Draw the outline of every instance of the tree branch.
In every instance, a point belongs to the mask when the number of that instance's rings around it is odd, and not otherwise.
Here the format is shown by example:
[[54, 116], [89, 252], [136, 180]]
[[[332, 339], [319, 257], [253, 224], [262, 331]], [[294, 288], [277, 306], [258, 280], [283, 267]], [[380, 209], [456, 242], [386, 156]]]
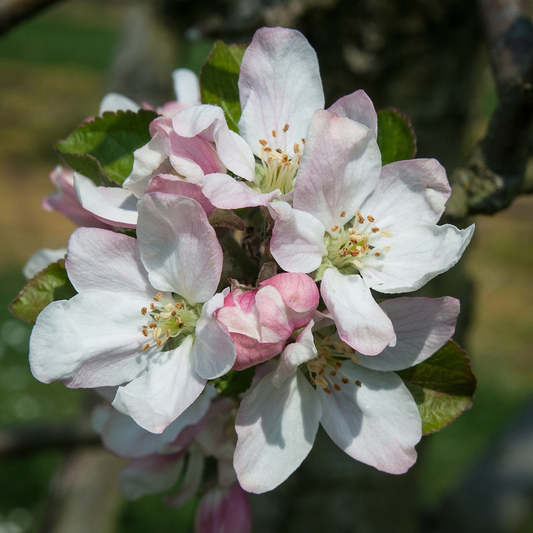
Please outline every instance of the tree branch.
[[491, 61], [499, 97], [499, 105], [492, 115], [486, 136], [477, 146], [464, 166], [456, 170], [450, 180], [454, 189], [445, 215], [449, 219], [460, 219], [472, 214], [493, 214], [509, 206], [515, 197], [524, 192], [524, 178], [528, 156], [528, 135], [533, 123], [533, 26], [525, 14], [521, 0], [478, 0], [490, 49]]
[[3, 35], [19, 23], [37, 13], [43, 9], [59, 1], [60, 0], [0, 0], [0, 35]]

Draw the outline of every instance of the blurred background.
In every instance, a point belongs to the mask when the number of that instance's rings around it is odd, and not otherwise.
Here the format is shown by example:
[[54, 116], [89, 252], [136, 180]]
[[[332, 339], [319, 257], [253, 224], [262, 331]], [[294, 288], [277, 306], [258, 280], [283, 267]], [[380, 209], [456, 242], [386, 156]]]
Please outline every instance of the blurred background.
[[[245, 43], [262, 24], [299, 28], [317, 50], [328, 104], [362, 87], [379, 109], [393, 106], [410, 116], [418, 141], [418, 157], [436, 157], [452, 173], [484, 135], [497, 98], [476, 3], [471, 0], [384, 0], [198, 1], [68, 0], [54, 3], [0, 35], [0, 533], [62, 532], [67, 533], [174, 533], [191, 532], [195, 501], [180, 510], [166, 509], [159, 495], [128, 503], [120, 498], [116, 478], [124, 463], [100, 450], [98, 445], [71, 447], [69, 442], [92, 442], [86, 415], [94, 400], [81, 390], [68, 390], [60, 384], [44, 385], [32, 378], [26, 356], [31, 326], [12, 317], [6, 307], [25, 283], [20, 268], [37, 249], [65, 247], [74, 225], [60, 215], [40, 209], [42, 197], [54, 191], [47, 175], [60, 161], [52, 146], [65, 137], [85, 118], [98, 113], [99, 101], [110, 89], [155, 106], [173, 99], [170, 71], [186, 66], [198, 72], [215, 39]], [[533, 532], [533, 199], [522, 195], [509, 208], [491, 217], [476, 216], [476, 234], [460, 264], [425, 290], [425, 294], [458, 296], [462, 302], [462, 321], [456, 338], [467, 351], [479, 383], [473, 407], [440, 433], [425, 437], [419, 446], [419, 460], [407, 475], [396, 477], [377, 472], [348, 458], [321, 434], [317, 445], [300, 470], [272, 494], [252, 498], [255, 532], [345, 531], [350, 532]], [[46, 439], [54, 430], [65, 438]], [[22, 444], [13, 446], [14, 429]]]

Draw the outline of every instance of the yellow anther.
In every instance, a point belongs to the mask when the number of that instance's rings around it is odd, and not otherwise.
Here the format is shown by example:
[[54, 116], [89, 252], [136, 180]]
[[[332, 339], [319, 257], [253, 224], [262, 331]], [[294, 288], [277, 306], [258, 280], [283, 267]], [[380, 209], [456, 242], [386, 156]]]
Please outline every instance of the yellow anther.
[[384, 229], [380, 230], [380, 235], [383, 235], [381, 236], [389, 238], [393, 237], [393, 235], [391, 231], [387, 229]]
[[338, 374], [337, 373], [335, 370], [333, 370], [329, 372], [330, 375], [334, 377]]
[[141, 308], [141, 313], [142, 315], [146, 315], [147, 311], [147, 309], [148, 308], [145, 307]]
[[379, 252], [375, 252], [375, 257], [380, 257], [381, 253]]
[[148, 345], [150, 344], [147, 344], [143, 346], [142, 351], [144, 351], [148, 350], [150, 346]]
[[359, 214], [358, 216], [358, 220], [359, 224], [363, 224], [365, 222], [365, 218], [361, 215]]
[[161, 347], [163, 343], [164, 342], [160, 339], [157, 339], [156, 343], [158, 347]]
[[339, 227], [340, 226], [336, 225], [330, 229], [332, 230], [330, 231], [335, 232], [339, 230]]
[[275, 139], [277, 136], [276, 130], [272, 130], [272, 135]]
[[332, 394], [331, 390], [327, 387], [323, 389], [325, 393], [329, 394], [328, 395]]
[[360, 386], [362, 385], [360, 380], [355, 380], [354, 382], [358, 387], [362, 387]]
[[345, 217], [346, 213], [346, 212], [347, 211], [343, 210], [340, 215], [340, 217]]
[[371, 231], [374, 233], [376, 233], [380, 231], [381, 230], [377, 227], [375, 226], [371, 228]]
[[386, 246], [382, 248], [382, 251], [385, 252], [389, 252], [391, 248], [389, 247], [391, 246]]
[[283, 132], [287, 132], [289, 128], [289, 124], [285, 124], [283, 128]]
[[298, 143], [294, 143], [293, 148], [294, 153], [297, 154], [300, 152], [300, 147]]
[[259, 142], [264, 148], [267, 144], [267, 141], [263, 139], [260, 139]]
[[367, 219], [372, 223], [375, 221], [374, 217], [370, 216], [372, 215], [367, 215]]
[[334, 389], [339, 392], [340, 390], [341, 392], [341, 388], [340, 385], [336, 384], [334, 384]]
[[153, 298], [156, 302], [160, 300], [162, 296], [163, 296], [161, 292], [158, 292], [156, 296]]
[[154, 311], [156, 310], [156, 306], [152, 303], [150, 303], [150, 308], [153, 312]]
[[341, 380], [343, 384], [349, 384], [349, 379], [345, 377], [344, 376]]
[[142, 334], [146, 337], [148, 337], [148, 331], [146, 329], [142, 329]]

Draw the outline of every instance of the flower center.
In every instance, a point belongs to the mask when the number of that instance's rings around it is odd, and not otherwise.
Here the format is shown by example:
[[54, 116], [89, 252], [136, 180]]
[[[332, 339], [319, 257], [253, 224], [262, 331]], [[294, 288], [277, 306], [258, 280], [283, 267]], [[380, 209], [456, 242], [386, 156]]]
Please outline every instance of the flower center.
[[[372, 242], [378, 237], [384, 237], [389, 238], [393, 236], [392, 232], [386, 229], [381, 229], [376, 225], [374, 217], [367, 215], [366, 219], [362, 215], [359, 209], [357, 210], [353, 219], [342, 227], [336, 225], [330, 230], [333, 233], [327, 246], [328, 252], [328, 258], [331, 262], [333, 266], [337, 267], [340, 271], [350, 274], [354, 271], [359, 272], [364, 266], [365, 258], [372, 257], [378, 258], [390, 251], [390, 246], [377, 247]], [[340, 215], [342, 219], [347, 215], [345, 210]]]
[[[349, 358], [355, 363], [360, 364], [360, 360], [353, 349], [341, 341], [334, 341], [328, 336], [323, 339], [315, 334], [315, 343], [318, 353], [318, 358], [308, 362], [307, 365], [311, 384], [322, 388], [328, 395], [342, 390], [342, 386], [350, 384], [350, 378], [342, 369], [343, 361]], [[361, 383], [358, 379], [353, 382], [360, 387]]]
[[[196, 324], [200, 316], [202, 304], [192, 306], [184, 299], [178, 295], [175, 295], [172, 300], [164, 296], [159, 292], [153, 299], [149, 306], [141, 308], [141, 314], [147, 317], [147, 324], [142, 326], [142, 332], [144, 336], [148, 338], [148, 342], [143, 347], [143, 351], [147, 350], [152, 346], [162, 347], [169, 339], [176, 339], [179, 345], [187, 335], [194, 333]], [[173, 343], [173, 349], [177, 345]]]
[[[298, 143], [294, 143], [293, 148], [293, 156], [287, 150], [286, 132], [290, 129], [288, 123], [283, 128], [284, 138], [280, 144], [284, 148], [276, 147], [269, 147], [267, 141], [263, 139], [258, 140], [261, 146], [259, 152], [260, 164], [256, 165], [256, 176], [258, 177], [260, 192], [267, 193], [278, 189], [284, 194], [291, 192], [294, 187], [294, 182], [305, 144], [305, 139], [301, 138], [302, 146]], [[276, 130], [272, 130], [272, 134], [274, 138], [278, 138]]]

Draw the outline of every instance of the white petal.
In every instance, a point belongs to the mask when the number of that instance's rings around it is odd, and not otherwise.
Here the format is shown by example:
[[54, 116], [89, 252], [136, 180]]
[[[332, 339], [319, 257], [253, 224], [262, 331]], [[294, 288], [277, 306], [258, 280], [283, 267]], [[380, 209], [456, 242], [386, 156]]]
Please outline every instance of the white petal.
[[77, 195], [83, 208], [92, 213], [99, 219], [111, 225], [127, 228], [135, 228], [137, 221], [137, 199], [131, 192], [126, 189], [118, 187], [98, 187], [89, 179], [79, 174], [74, 173], [75, 187]]
[[[239, 123], [239, 130], [257, 156], [260, 147], [259, 140], [264, 138], [272, 149], [280, 148], [292, 153], [294, 143], [302, 143], [301, 139], [306, 137], [310, 120], [314, 111], [324, 107], [324, 97], [316, 53], [302, 34], [298, 31], [281, 28], [263, 28], [258, 30], [244, 55], [240, 70], [239, 85], [242, 113]], [[285, 134], [283, 129], [286, 124], [290, 126]], [[277, 132], [277, 137], [273, 136], [272, 130]]]
[[[134, 161], [132, 171], [129, 177], [124, 182], [123, 187], [137, 196], [137, 198], [141, 198], [151, 178], [157, 174], [169, 172], [171, 169], [162, 136], [162, 132], [158, 131], [153, 136], [151, 140], [145, 145], [134, 152]], [[166, 170], [162, 167], [166, 165]]]
[[147, 301], [143, 295], [134, 293], [112, 293], [100, 291], [87, 291], [68, 300], [54, 301], [39, 314], [30, 341], [30, 363], [33, 375], [41, 381], [48, 383], [55, 380], [62, 380], [70, 387], [95, 387], [119, 385], [132, 379], [143, 372], [146, 367], [146, 356], [148, 352], [142, 352], [142, 347], [146, 342], [146, 338], [141, 334], [142, 326], [146, 321], [140, 311]]
[[119, 388], [112, 405], [121, 412], [130, 416], [143, 428], [154, 433], [161, 433], [182, 413], [195, 401], [204, 388], [206, 380], [199, 377], [194, 369], [194, 363], [192, 359], [192, 336], [188, 335], [177, 349], [164, 352], [160, 352], [150, 358], [146, 372], [126, 385]]
[[178, 68], [172, 72], [172, 76], [174, 85], [174, 89], [177, 101], [182, 104], [195, 105], [200, 104], [201, 97], [200, 96], [200, 90], [198, 76], [191, 70], [184, 68]]
[[382, 353], [375, 357], [369, 357], [359, 354], [362, 366], [376, 370], [385, 371], [392, 371], [399, 370], [413, 366], [427, 359], [445, 344], [453, 335], [459, 310], [459, 301], [450, 297], [446, 297], [434, 299], [424, 298], [404, 298], [388, 299], [379, 305], [387, 314], [392, 321], [397, 338], [396, 347], [386, 347]]
[[173, 486], [179, 478], [184, 465], [184, 459], [180, 457], [170, 456], [154, 455], [133, 460], [119, 475], [119, 482], [122, 494], [127, 499], [134, 500], [148, 494], [156, 494], [167, 490]]
[[294, 343], [287, 345], [281, 355], [278, 367], [275, 373], [272, 381], [274, 386], [278, 388], [282, 385], [284, 381], [294, 375], [300, 365], [308, 361], [317, 357], [317, 350], [314, 341], [312, 330], [314, 323], [312, 319], [309, 323], [299, 335]]
[[99, 108], [99, 115], [102, 116], [104, 112], [115, 112], [121, 110], [125, 111], [129, 110], [135, 112], [139, 111], [141, 108], [138, 104], [129, 98], [125, 96], [118, 93], [111, 92], [105, 95], [101, 101]]
[[215, 292], [220, 279], [223, 259], [222, 250], [219, 244], [214, 230], [209, 223], [206, 214], [198, 202], [189, 198], [157, 192], [144, 195], [139, 204], [139, 220], [137, 233], [142, 260], [149, 274], [149, 278], [153, 286], [159, 290], [175, 292], [187, 299], [191, 305], [207, 301]]
[[[321, 221], [328, 232], [332, 233], [331, 228], [343, 225], [351, 219], [364, 200], [376, 186], [381, 172], [381, 156], [377, 143], [370, 130], [361, 124], [327, 111], [320, 110], [313, 115], [294, 190], [294, 207], [312, 214]], [[340, 216], [345, 210], [346, 218]]]
[[142, 263], [137, 241], [135, 238], [105, 230], [94, 228], [78, 228], [73, 233], [69, 241], [68, 254], [66, 262], [66, 266], [70, 281], [78, 292], [83, 292], [91, 289], [112, 292], [130, 292], [142, 294], [149, 300], [144, 305], [148, 305], [152, 298], [157, 292], [149, 282], [147, 273]]
[[335, 321], [341, 339], [359, 352], [368, 355], [375, 355], [380, 353], [393, 339], [395, 335], [391, 321], [375, 301], [371, 293], [359, 275], [343, 275], [335, 268], [328, 268], [325, 272], [321, 284], [321, 293], [327, 307]]
[[237, 414], [236, 425], [238, 440], [234, 458], [234, 464], [240, 484], [247, 492], [262, 493], [273, 489], [288, 478], [307, 456], [313, 445], [321, 413], [320, 403], [315, 391], [300, 372], [285, 381], [278, 390], [272, 383], [273, 374], [267, 375], [242, 402]]
[[[349, 455], [355, 459], [389, 473], [400, 474], [405, 472], [416, 462], [416, 451], [414, 447], [421, 439], [421, 419], [415, 402], [400, 378], [392, 372], [378, 372], [364, 368], [348, 360], [342, 367], [342, 373], [351, 380], [349, 384], [341, 384], [341, 391], [334, 390], [328, 395], [322, 389], [318, 390], [323, 409], [321, 424], [335, 443]], [[360, 387], [355, 384], [355, 380], [360, 380]]]
[[48, 266], [50, 264], [64, 258], [68, 249], [64, 248], [56, 249], [49, 249], [45, 248], [39, 250], [30, 257], [22, 269], [23, 274], [28, 280]]
[[216, 311], [224, 305], [224, 293], [218, 293], [205, 303], [202, 309], [201, 316], [197, 323], [195, 332], [196, 338], [193, 349], [196, 367], [196, 372], [202, 377], [206, 379], [214, 379], [227, 373], [232, 367], [235, 361], [236, 355], [235, 347], [226, 328], [217, 322], [213, 315]]
[[437, 161], [433, 159], [415, 159], [395, 162], [383, 167], [377, 187], [361, 207], [362, 216], [372, 215], [375, 219], [375, 225], [383, 229], [388, 229], [394, 234], [410, 226], [424, 224], [436, 224], [444, 212], [445, 204], [449, 197], [451, 192], [444, 167]]
[[282, 269], [291, 272], [309, 273], [315, 270], [320, 266], [323, 256], [327, 255], [327, 251], [324, 245], [324, 238], [325, 230], [323, 224], [311, 214], [294, 209], [285, 202], [273, 202], [268, 206], [275, 219], [273, 233], [270, 245], [272, 254]]
[[374, 138], [377, 139], [377, 114], [371, 100], [363, 90], [358, 90], [337, 100], [333, 105], [328, 108], [328, 111], [348, 118], [362, 124], [371, 130]]
[[278, 189], [270, 193], [262, 194], [256, 192], [244, 182], [236, 180], [228, 174], [211, 174], [204, 177], [204, 181], [203, 192], [216, 207], [223, 209], [236, 209], [245, 207], [264, 206], [275, 199], [280, 197], [281, 193]]
[[474, 231], [474, 224], [462, 231], [451, 225], [436, 226], [430, 225], [412, 227], [393, 236], [393, 238], [378, 237], [372, 244], [379, 248], [386, 245], [390, 246], [390, 251], [382, 254], [377, 258], [372, 255], [365, 259], [361, 274], [367, 286], [377, 291], [385, 293], [397, 293], [408, 292], [416, 290], [438, 275], [448, 270], [457, 263], [471, 239]]

